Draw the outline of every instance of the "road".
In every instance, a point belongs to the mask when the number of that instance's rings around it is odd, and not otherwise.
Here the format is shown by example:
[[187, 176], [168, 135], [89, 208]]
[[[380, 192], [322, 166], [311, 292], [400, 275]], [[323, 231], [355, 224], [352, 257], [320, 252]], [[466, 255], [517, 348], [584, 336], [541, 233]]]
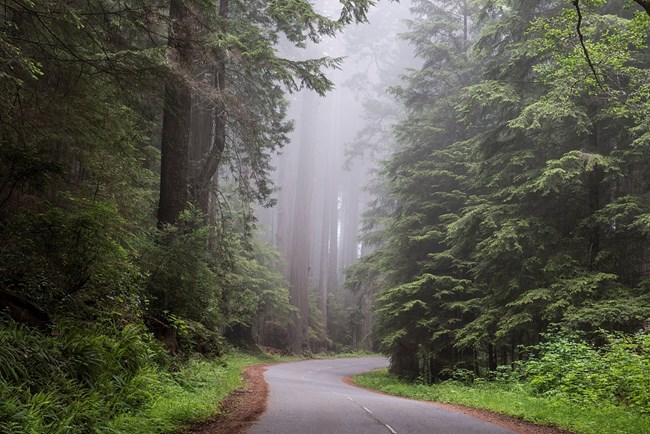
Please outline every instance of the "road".
[[508, 434], [513, 432], [469, 416], [428, 403], [383, 395], [343, 383], [345, 377], [387, 366], [385, 358], [359, 358], [355, 359], [315, 360], [273, 365], [265, 372], [265, 379], [269, 385], [270, 392], [267, 410], [250, 430], [249, 434], [418, 434], [470, 434], [474, 433], [489, 434]]

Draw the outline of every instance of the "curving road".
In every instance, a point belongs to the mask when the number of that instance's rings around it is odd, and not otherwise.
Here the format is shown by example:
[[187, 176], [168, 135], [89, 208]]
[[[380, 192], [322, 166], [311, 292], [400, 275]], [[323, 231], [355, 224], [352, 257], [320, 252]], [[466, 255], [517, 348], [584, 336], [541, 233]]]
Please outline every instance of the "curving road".
[[360, 358], [356, 359], [314, 360], [275, 365], [266, 370], [265, 377], [270, 389], [270, 394], [267, 409], [248, 434], [381, 434], [385, 433], [394, 434], [469, 434], [473, 433], [490, 434], [505, 434], [514, 432], [462, 414], [432, 404], [375, 393], [343, 383], [345, 377], [387, 366], [387, 360], [383, 358]]

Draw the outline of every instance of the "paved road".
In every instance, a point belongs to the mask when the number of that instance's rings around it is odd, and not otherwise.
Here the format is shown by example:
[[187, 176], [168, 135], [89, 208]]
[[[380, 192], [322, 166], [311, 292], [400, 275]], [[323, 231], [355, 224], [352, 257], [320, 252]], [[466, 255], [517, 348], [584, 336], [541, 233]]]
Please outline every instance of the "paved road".
[[265, 378], [270, 387], [270, 393], [267, 410], [250, 430], [249, 434], [413, 434], [470, 434], [474, 433], [489, 434], [508, 434], [513, 432], [463, 414], [454, 412], [432, 404], [379, 394], [345, 384], [342, 378], [386, 366], [386, 358], [361, 358], [356, 359], [316, 360], [282, 364], [272, 366], [265, 372]]

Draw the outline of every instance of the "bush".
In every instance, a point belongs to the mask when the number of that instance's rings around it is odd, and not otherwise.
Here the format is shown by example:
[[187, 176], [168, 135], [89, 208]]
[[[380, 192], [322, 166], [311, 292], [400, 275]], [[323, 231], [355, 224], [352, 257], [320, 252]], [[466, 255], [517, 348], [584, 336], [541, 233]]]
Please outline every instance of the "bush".
[[605, 345], [597, 346], [573, 336], [557, 335], [549, 335], [546, 342], [532, 348], [536, 355], [519, 366], [518, 371], [526, 382], [539, 394], [558, 394], [575, 401], [591, 403], [607, 401], [617, 405], [628, 406], [642, 413], [650, 413], [650, 335], [643, 333], [633, 335], [605, 334]]

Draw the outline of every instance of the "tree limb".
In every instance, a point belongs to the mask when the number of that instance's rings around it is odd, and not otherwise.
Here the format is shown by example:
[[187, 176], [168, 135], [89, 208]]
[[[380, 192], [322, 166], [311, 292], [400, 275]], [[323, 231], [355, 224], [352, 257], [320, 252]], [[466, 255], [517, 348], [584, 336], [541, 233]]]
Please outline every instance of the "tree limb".
[[584, 36], [581, 27], [583, 18], [579, 4], [579, 0], [573, 0], [572, 2], [576, 10], [578, 17], [578, 21], [576, 25], [576, 30], [587, 62], [590, 68], [599, 87], [604, 90], [603, 85], [599, 78], [594, 65], [591, 59], [587, 48], [584, 41]]
[[639, 5], [645, 9], [646, 13], [650, 16], [650, 0], [635, 0]]

